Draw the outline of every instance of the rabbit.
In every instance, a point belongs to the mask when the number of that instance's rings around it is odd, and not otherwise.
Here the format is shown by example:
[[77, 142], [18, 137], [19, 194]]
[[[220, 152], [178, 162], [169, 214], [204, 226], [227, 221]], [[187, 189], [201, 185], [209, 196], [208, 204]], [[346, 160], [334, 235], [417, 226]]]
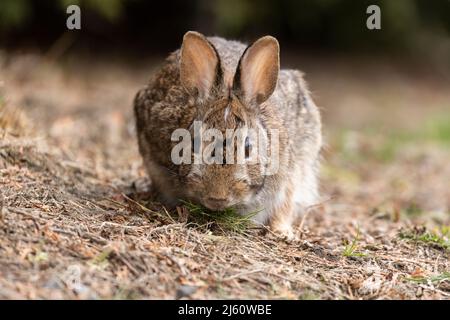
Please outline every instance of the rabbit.
[[[213, 210], [220, 210], [231, 207], [242, 215], [254, 213], [252, 218], [255, 223], [266, 225], [277, 234], [290, 238], [294, 237], [293, 225], [297, 219], [309, 207], [317, 203], [318, 195], [318, 183], [317, 179], [322, 141], [320, 112], [313, 101], [301, 72], [296, 70], [280, 70], [279, 43], [273, 36], [264, 36], [248, 46], [236, 41], [231, 41], [218, 37], [206, 37], [198, 32], [190, 31], [184, 35], [181, 48], [169, 55], [164, 64], [154, 75], [147, 86], [137, 93], [134, 100], [134, 109], [139, 150], [152, 183], [167, 205], [176, 205], [180, 199], [192, 201]], [[275, 135], [268, 132], [278, 132], [278, 169], [270, 174], [266, 174], [264, 167], [249, 163], [221, 164], [189, 163], [175, 164], [171, 156], [172, 149], [178, 142], [173, 140], [171, 136], [175, 129], [183, 128], [192, 133], [193, 121], [200, 121], [206, 127], [215, 128], [222, 132], [226, 129], [235, 129], [245, 126], [261, 131], [266, 137]], [[246, 153], [252, 145], [246, 137], [245, 144]]]

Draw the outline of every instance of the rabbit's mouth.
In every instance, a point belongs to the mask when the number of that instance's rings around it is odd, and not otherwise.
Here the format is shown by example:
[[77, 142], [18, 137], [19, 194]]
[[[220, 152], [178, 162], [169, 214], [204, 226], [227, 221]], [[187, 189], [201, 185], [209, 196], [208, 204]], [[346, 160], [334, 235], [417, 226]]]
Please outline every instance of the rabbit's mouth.
[[215, 210], [220, 211], [225, 209], [231, 206], [231, 204], [229, 200], [224, 198], [214, 198], [210, 197], [210, 198], [205, 199], [202, 201], [204, 206], [211, 210]]

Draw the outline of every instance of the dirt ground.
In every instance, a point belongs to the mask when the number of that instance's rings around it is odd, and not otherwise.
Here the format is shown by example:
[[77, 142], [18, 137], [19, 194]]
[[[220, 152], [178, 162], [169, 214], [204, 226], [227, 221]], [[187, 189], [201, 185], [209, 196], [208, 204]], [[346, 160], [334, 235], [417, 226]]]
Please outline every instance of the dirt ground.
[[145, 84], [156, 64], [151, 60], [132, 65], [100, 59], [95, 60], [71, 59], [61, 63], [40, 55], [0, 53], [0, 187], [2, 208], [0, 214], [0, 299], [53, 299], [244, 298], [297, 299], [448, 299], [450, 295], [450, 89], [450, 72], [433, 73], [424, 68], [401, 66], [388, 61], [375, 62], [335, 59], [331, 61], [305, 57], [301, 63], [289, 63], [305, 69], [314, 95], [324, 114], [324, 133], [327, 143], [324, 149], [321, 176], [322, 202], [305, 216], [297, 228], [299, 241], [287, 242], [260, 228], [253, 227], [242, 233], [231, 232], [211, 222], [200, 225], [184, 208], [169, 212], [155, 201], [138, 152], [134, 132], [131, 103], [136, 91]]

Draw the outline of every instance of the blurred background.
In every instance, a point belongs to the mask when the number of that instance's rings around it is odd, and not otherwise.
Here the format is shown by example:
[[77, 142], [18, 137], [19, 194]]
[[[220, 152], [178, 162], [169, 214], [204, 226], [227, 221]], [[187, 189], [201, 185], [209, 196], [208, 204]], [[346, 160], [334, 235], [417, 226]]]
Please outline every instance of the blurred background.
[[[327, 191], [359, 199], [354, 192], [371, 198], [371, 207], [393, 202], [407, 212], [434, 211], [447, 214], [450, 206], [449, 182], [450, 107], [450, 0], [402, 0], [367, 1], [339, 0], [212, 0], [183, 1], [179, 0], [152, 1], [131, 0], [0, 0], [0, 111], [0, 125], [4, 128], [34, 127], [70, 158], [88, 164], [93, 168], [113, 170], [112, 177], [122, 176], [129, 182], [130, 163], [140, 161], [135, 146], [132, 115], [132, 100], [138, 89], [144, 85], [169, 52], [179, 48], [184, 33], [189, 30], [250, 42], [266, 34], [276, 36], [281, 44], [281, 67], [297, 68], [304, 71], [314, 98], [323, 113], [325, 141], [323, 175]], [[81, 7], [81, 30], [66, 30], [67, 8], [72, 3]], [[381, 10], [381, 30], [370, 30], [366, 28], [367, 6], [377, 4]], [[6, 114], [16, 113], [18, 109], [25, 121], [7, 120]]]
[[[139, 71], [135, 73], [134, 79], [144, 80], [153, 68], [169, 52], [179, 47], [183, 34], [188, 30], [196, 30], [208, 35], [218, 35], [250, 42], [265, 34], [270, 34], [280, 39], [282, 66], [299, 68], [305, 71], [320, 104], [326, 109], [325, 117], [352, 111], [355, 117], [362, 111], [363, 121], [371, 119], [383, 106], [394, 114], [403, 112], [402, 106], [412, 110], [416, 104], [420, 111], [408, 113], [422, 119], [421, 109], [439, 107], [442, 87], [447, 89], [450, 76], [450, 2], [446, 0], [427, 1], [423, 0], [370, 1], [332, 0], [285, 0], [279, 1], [257, 0], [203, 0], [189, 1], [173, 0], [152, 2], [140, 0], [1, 0], [0, 5], [0, 48], [10, 58], [25, 54], [33, 53], [49, 61], [80, 70], [81, 65], [88, 65], [88, 69], [100, 64], [109, 64], [108, 69], [125, 66], [129, 71], [133, 67]], [[81, 30], [68, 31], [66, 27], [66, 7], [74, 3], [81, 7]], [[372, 3], [381, 7], [381, 30], [370, 30], [366, 28], [367, 8]], [[435, 95], [429, 91], [438, 90], [432, 101], [417, 99], [416, 95]], [[379, 95], [380, 85], [385, 94]], [[416, 89], [424, 85], [424, 92]]]
[[[117, 50], [135, 53], [137, 48], [164, 52], [177, 47], [181, 37], [186, 30], [197, 30], [206, 34], [249, 40], [264, 34], [271, 34], [280, 39], [284, 46], [295, 48], [329, 50], [345, 52], [367, 52], [372, 53], [400, 51], [408, 56], [412, 53], [448, 60], [449, 48], [448, 38], [450, 30], [449, 5], [447, 0], [428, 1], [424, 0], [371, 1], [331, 0], [284, 0], [280, 1], [258, 0], [202, 0], [186, 1], [176, 0], [151, 2], [140, 0], [2, 0], [0, 7], [0, 33], [2, 44], [11, 47], [38, 47], [44, 50], [50, 46], [65, 33], [66, 9], [69, 4], [78, 4], [82, 9], [82, 32], [74, 33], [70, 46], [78, 49], [93, 50]], [[366, 8], [372, 4], [378, 4], [382, 10], [382, 31], [374, 32], [364, 27], [367, 17]]]

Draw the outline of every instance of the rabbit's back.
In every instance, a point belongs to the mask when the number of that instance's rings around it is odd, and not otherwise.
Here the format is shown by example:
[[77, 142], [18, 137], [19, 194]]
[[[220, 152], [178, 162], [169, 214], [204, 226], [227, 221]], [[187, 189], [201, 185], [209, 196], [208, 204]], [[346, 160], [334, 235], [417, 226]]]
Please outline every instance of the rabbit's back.
[[277, 87], [274, 93], [272, 105], [276, 108], [289, 135], [289, 139], [292, 146], [292, 154], [296, 157], [300, 156], [304, 159], [309, 157], [316, 158], [322, 143], [321, 138], [321, 122], [320, 113], [311, 96], [309, 90], [301, 72], [297, 70], [280, 70]]
[[294, 187], [293, 192], [294, 201], [302, 208], [315, 204], [318, 198], [318, 183], [317, 179], [320, 161], [320, 152], [322, 145], [321, 120], [320, 113], [311, 96], [306, 83], [303, 78], [303, 74], [297, 70], [280, 70], [277, 87], [272, 98], [273, 100], [271, 106], [276, 106], [279, 115], [288, 134], [289, 148], [288, 154], [290, 155], [289, 166]]
[[165, 189], [167, 193], [161, 192], [161, 195], [166, 196], [168, 201], [173, 196], [170, 193], [176, 194], [179, 187], [179, 181], [177, 178], [177, 169], [175, 164], [171, 160], [171, 154], [170, 149], [172, 144], [171, 137], [173, 131], [179, 128], [186, 128], [193, 119], [195, 114], [195, 107], [187, 95], [180, 82], [178, 65], [179, 55], [178, 51], [173, 53], [168, 57], [163, 65], [153, 76], [150, 80], [149, 84], [138, 92], [134, 100], [134, 108], [139, 151], [143, 158], [146, 167], [151, 176], [152, 182], [155, 188], [161, 191]]

